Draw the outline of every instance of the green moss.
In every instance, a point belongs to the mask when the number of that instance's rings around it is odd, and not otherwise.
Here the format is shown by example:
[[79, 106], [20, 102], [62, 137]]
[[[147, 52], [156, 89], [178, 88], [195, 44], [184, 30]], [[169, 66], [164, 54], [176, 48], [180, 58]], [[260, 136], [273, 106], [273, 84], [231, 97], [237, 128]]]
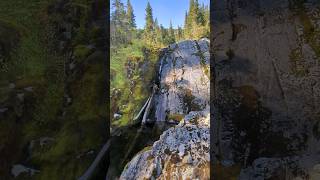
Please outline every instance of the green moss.
[[318, 38], [320, 35], [320, 31], [316, 29], [314, 24], [312, 22], [312, 18], [320, 18], [318, 17], [312, 17], [310, 14], [309, 16], [306, 9], [304, 6], [303, 1], [299, 0], [298, 0], [294, 2], [294, 7], [295, 7], [294, 11], [298, 17], [303, 27], [303, 36], [306, 41], [311, 47], [315, 53], [318, 58], [320, 58], [320, 42], [318, 39]]
[[88, 65], [85, 73], [81, 79], [71, 85], [73, 100], [70, 111], [78, 117], [80, 121], [85, 120], [83, 121], [98, 118], [101, 113], [103, 113], [103, 106], [100, 106], [99, 102], [101, 102], [100, 95], [103, 91], [103, 84], [100, 82], [103, 82], [103, 66], [100, 64], [95, 64], [91, 65]]
[[171, 114], [167, 115], [167, 118], [166, 119], [170, 120], [179, 121], [183, 120], [184, 116], [180, 114]]
[[90, 55], [93, 51], [94, 50], [86, 45], [77, 45], [74, 49], [74, 54], [77, 59], [82, 59], [80, 60], [84, 59]]
[[[55, 24], [62, 23], [63, 15], [56, 12], [49, 15], [47, 9], [56, 0], [32, 0], [28, 1], [20, 0], [0, 1], [0, 25], [13, 31], [12, 40], [7, 37], [8, 43], [15, 42], [10, 51], [10, 61], [6, 61], [5, 71], [0, 70], [0, 96], [9, 97], [11, 91], [17, 92], [26, 87], [33, 86], [33, 93], [24, 92], [26, 96], [23, 111], [23, 118], [17, 122], [16, 113], [10, 111], [10, 117], [5, 117], [5, 120], [10, 120], [11, 124], [1, 124], [6, 121], [0, 121], [0, 143], [5, 144], [16, 157], [4, 162], [10, 165], [24, 160], [25, 155], [19, 156], [25, 152], [25, 148], [31, 140], [36, 140], [42, 137], [50, 137], [55, 139], [54, 143], [42, 147], [38, 146], [32, 150], [31, 159], [26, 162], [40, 170], [32, 179], [75, 179], [79, 177], [93, 160], [94, 155], [85, 155], [80, 158], [76, 156], [84, 154], [90, 150], [98, 151], [106, 135], [106, 122], [100, 121], [105, 114], [104, 102], [101, 97], [103, 93], [103, 62], [97, 64], [97, 60], [86, 59], [88, 63], [76, 77], [68, 77], [67, 82], [64, 68], [66, 60], [63, 55], [60, 55], [55, 46], [58, 41], [54, 34], [57, 30]], [[99, 29], [93, 28], [90, 34], [87, 28], [89, 10], [85, 7], [90, 7], [92, 1], [80, 0], [70, 2], [71, 8], [78, 9], [72, 12], [80, 12], [81, 21], [73, 24], [75, 31], [72, 42], [77, 60], [83, 60], [94, 51], [82, 44], [90, 44], [88, 37], [98, 37]], [[73, 101], [70, 106], [65, 106], [64, 97], [66, 88]], [[10, 82], [16, 83], [15, 89], [11, 90], [6, 88]], [[74, 22], [79, 17], [73, 16]], [[64, 85], [68, 82], [68, 88]], [[11, 146], [9, 142], [14, 142]], [[29, 93], [32, 98], [29, 99]]]
[[292, 69], [291, 67], [292, 74], [293, 74], [297, 77], [303, 77], [307, 75], [308, 73], [308, 69], [305, 67], [304, 62], [302, 55], [301, 49], [299, 48], [297, 48], [292, 50], [289, 56], [291, 64]]
[[197, 45], [198, 52], [193, 54], [194, 55], [199, 57], [200, 59], [200, 63], [204, 73], [209, 79], [210, 77], [210, 68], [206, 63], [204, 54], [201, 52], [200, 46], [196, 43], [196, 47]]
[[185, 89], [183, 100], [184, 104], [186, 104], [185, 109], [184, 109], [187, 113], [191, 111], [198, 111], [202, 109], [198, 104], [194, 102], [195, 97], [193, 95], [191, 90], [189, 89]]

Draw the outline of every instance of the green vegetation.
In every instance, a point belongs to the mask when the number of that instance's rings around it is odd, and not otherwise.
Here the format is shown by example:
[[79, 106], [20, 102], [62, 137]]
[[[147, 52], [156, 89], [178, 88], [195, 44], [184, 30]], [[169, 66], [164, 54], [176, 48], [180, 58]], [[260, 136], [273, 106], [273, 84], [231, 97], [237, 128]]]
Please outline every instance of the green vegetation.
[[[1, 144], [5, 144], [4, 148], [0, 149], [2, 163], [0, 166], [2, 178], [11, 179], [10, 171], [13, 164], [23, 163], [41, 171], [34, 175], [32, 179], [75, 179], [79, 177], [92, 161], [95, 155], [106, 138], [106, 122], [101, 121], [106, 108], [101, 101], [103, 92], [103, 64], [104, 55], [97, 52], [92, 46], [99, 47], [98, 40], [101, 35], [101, 30], [99, 26], [88, 27], [92, 4], [88, 0], [72, 0], [62, 3], [55, 0], [47, 0], [43, 1], [37, 0], [26, 1], [22, 0], [0, 1], [0, 42], [1, 46], [0, 75], [0, 108], [9, 108], [5, 114], [1, 114], [0, 139]], [[77, 65], [72, 73], [68, 72], [65, 67], [69, 67], [70, 54], [74, 55], [73, 61]], [[40, 140], [47, 137], [53, 140], [40, 146]], [[34, 145], [29, 155], [26, 150], [32, 141]], [[18, 179], [30, 179], [28, 175], [20, 175]], [[12, 152], [15, 156], [7, 156], [8, 152]], [[66, 17], [72, 17], [70, 21], [65, 21]], [[56, 10], [57, 3], [62, 10]], [[67, 101], [66, 95], [70, 96], [70, 102]], [[94, 154], [86, 154], [93, 149]], [[62, 47], [63, 42], [68, 42]]]
[[182, 120], [183, 120], [183, 118], [184, 116], [180, 114], [171, 114], [167, 115], [167, 118], [165, 119], [171, 120], [178, 121], [178, 122]]
[[304, 1], [302, 0], [293, 0], [290, 5], [290, 6], [292, 10], [298, 17], [303, 27], [303, 37], [313, 50], [318, 58], [320, 57], [320, 42], [318, 37], [320, 36], [320, 32], [319, 29], [316, 28], [313, 22], [313, 19], [316, 23], [318, 17], [313, 16], [308, 14], [306, 9], [304, 5]]
[[292, 50], [289, 56], [292, 68], [292, 74], [293, 74], [298, 77], [303, 77], [307, 75], [308, 74], [308, 70], [304, 65], [301, 49], [302, 48], [297, 48]]
[[186, 12], [185, 18], [184, 33], [185, 38], [192, 39], [198, 39], [202, 37], [208, 37], [209, 35], [210, 28], [209, 27], [210, 22], [209, 21], [209, 6], [201, 5], [201, 7], [197, 0], [190, 0], [189, 10], [190, 11]]

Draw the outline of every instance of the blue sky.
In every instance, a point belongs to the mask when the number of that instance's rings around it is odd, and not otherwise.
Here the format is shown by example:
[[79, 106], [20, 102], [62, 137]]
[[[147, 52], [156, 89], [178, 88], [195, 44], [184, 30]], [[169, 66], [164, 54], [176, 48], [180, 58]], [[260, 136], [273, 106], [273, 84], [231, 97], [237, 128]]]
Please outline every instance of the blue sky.
[[[170, 21], [171, 19], [174, 28], [177, 28], [178, 25], [182, 27], [184, 23], [184, 19], [186, 10], [188, 10], [189, 6], [189, 0], [149, 0], [150, 3], [153, 10], [153, 15], [155, 19], [157, 17], [159, 24], [161, 24], [165, 27], [169, 27]], [[145, 24], [145, 10], [148, 0], [131, 0], [131, 3], [133, 7], [135, 16], [136, 16], [136, 23], [138, 28], [143, 28]], [[199, 4], [205, 3], [203, 4], [209, 5], [210, 0], [199, 0]], [[127, 0], [122, 0], [123, 3], [126, 4]]]

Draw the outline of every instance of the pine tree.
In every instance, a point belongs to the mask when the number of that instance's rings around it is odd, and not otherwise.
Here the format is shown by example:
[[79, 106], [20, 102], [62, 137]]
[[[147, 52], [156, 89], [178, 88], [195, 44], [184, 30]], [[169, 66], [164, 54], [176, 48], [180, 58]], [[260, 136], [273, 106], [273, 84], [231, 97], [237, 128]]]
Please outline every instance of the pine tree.
[[117, 24], [118, 25], [122, 23], [124, 23], [125, 18], [126, 14], [125, 9], [123, 3], [119, 0], [114, 0], [114, 2], [112, 4], [113, 12], [111, 14], [111, 21]]
[[133, 10], [133, 8], [131, 4], [130, 0], [127, 0], [127, 17], [129, 25], [131, 28], [136, 28], [135, 16]]
[[154, 26], [154, 22], [153, 17], [152, 8], [149, 2], [147, 4], [146, 10], [145, 8], [146, 12], [146, 16], [145, 18], [146, 22], [144, 30], [144, 38], [147, 44], [151, 45], [155, 45], [154, 39], [155, 37]]
[[159, 25], [158, 22], [157, 17], [154, 22], [155, 36], [155, 38], [157, 46], [162, 46], [163, 43], [162, 38], [161, 30]]
[[184, 36], [185, 38], [196, 39], [203, 37], [208, 37], [209, 33], [209, 11], [208, 6], [200, 5], [198, 0], [190, 0], [189, 3], [189, 9], [187, 13], [186, 11], [185, 18], [184, 31]]
[[112, 9], [110, 27], [110, 32], [111, 44], [115, 46], [119, 45], [124, 44], [130, 41], [131, 37], [131, 34], [127, 19], [126, 14], [125, 8], [123, 4], [120, 0], [114, 0], [112, 4]]
[[183, 32], [181, 27], [179, 26], [178, 25], [178, 30], [177, 39], [179, 40], [183, 39]]
[[197, 20], [197, 24], [202, 25], [202, 26], [205, 25], [205, 16], [204, 18], [205, 14], [205, 7], [203, 3], [202, 6], [198, 8]]
[[175, 42], [175, 36], [173, 27], [172, 22], [170, 19], [169, 33], [169, 42], [170, 44]]
[[185, 30], [188, 26], [188, 12], [186, 11], [185, 13], [184, 26]]
[[153, 17], [152, 8], [149, 2], [150, 1], [148, 1], [146, 9], [146, 16], [145, 20], [146, 20], [145, 30], [150, 32], [151, 31], [153, 30], [154, 24]]
[[160, 24], [161, 36], [161, 37], [163, 45], [167, 45], [170, 44], [170, 40], [168, 30], [161, 25]]
[[189, 38], [190, 30], [191, 27], [189, 21], [189, 15], [187, 11], [186, 11], [185, 15], [184, 26], [184, 36], [185, 38]]
[[198, 0], [195, 0], [194, 5], [194, 20], [197, 25], [199, 23], [198, 20], [199, 15], [200, 11], [199, 3]]
[[188, 23], [189, 27], [193, 25], [195, 23], [197, 12], [196, 4], [194, 0], [190, 0], [190, 4], [188, 16]]

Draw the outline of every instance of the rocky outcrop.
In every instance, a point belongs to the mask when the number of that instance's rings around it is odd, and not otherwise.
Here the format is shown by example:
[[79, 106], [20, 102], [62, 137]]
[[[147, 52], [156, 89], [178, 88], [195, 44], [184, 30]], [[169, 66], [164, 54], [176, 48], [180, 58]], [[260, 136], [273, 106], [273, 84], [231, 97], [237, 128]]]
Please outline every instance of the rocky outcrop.
[[190, 112], [190, 114], [185, 117], [176, 127], [171, 128], [163, 133], [158, 141], [154, 143], [154, 144], [150, 150], [146, 150], [139, 153], [129, 162], [122, 173], [120, 179], [124, 180], [137, 179], [188, 179], [188, 178], [195, 179], [209, 179], [209, 164], [210, 160], [209, 151], [209, 143], [210, 139], [209, 128], [209, 115], [205, 116], [204, 114], [195, 112]]
[[[213, 1], [211, 24], [214, 29], [212, 33], [212, 51], [214, 55], [215, 80], [214, 103], [216, 113], [213, 122], [213, 142], [211, 146], [215, 152], [212, 156], [215, 162], [229, 161], [233, 164], [240, 164], [243, 168], [239, 179], [250, 179], [254, 176], [244, 176], [246, 172], [262, 178], [297, 177], [305, 178], [315, 162], [307, 158], [319, 159], [319, 142], [317, 137], [320, 111], [320, 65], [319, 20], [320, 16], [318, 1], [271, 0], [265, 1], [237, 0]], [[263, 172], [258, 168], [273, 169], [274, 161], [283, 162], [283, 158], [294, 164], [289, 166], [278, 163], [280, 167], [276, 171]], [[265, 157], [272, 158], [266, 161]]]
[[170, 45], [167, 49], [164, 49], [164, 54], [160, 60], [158, 88], [154, 88], [154, 96], [155, 122], [170, 122], [179, 123], [176, 126], [164, 131], [159, 140], [155, 142], [151, 148], [146, 148], [139, 153], [127, 164], [122, 173], [120, 179], [126, 180], [135, 179], [189, 179], [209, 179], [210, 160], [209, 151], [210, 134], [209, 107], [209, 42], [206, 38], [198, 41], [187, 40], [179, 43]]
[[192, 40], [183, 41], [179, 43], [170, 45], [167, 49], [164, 50], [164, 56], [160, 59], [159, 82], [159, 91], [156, 95], [155, 106], [156, 110], [155, 115], [155, 120], [158, 121], [179, 120], [190, 111], [199, 111], [209, 106], [209, 73], [209, 41], [206, 39], [202, 39], [198, 41], [190, 41]]

